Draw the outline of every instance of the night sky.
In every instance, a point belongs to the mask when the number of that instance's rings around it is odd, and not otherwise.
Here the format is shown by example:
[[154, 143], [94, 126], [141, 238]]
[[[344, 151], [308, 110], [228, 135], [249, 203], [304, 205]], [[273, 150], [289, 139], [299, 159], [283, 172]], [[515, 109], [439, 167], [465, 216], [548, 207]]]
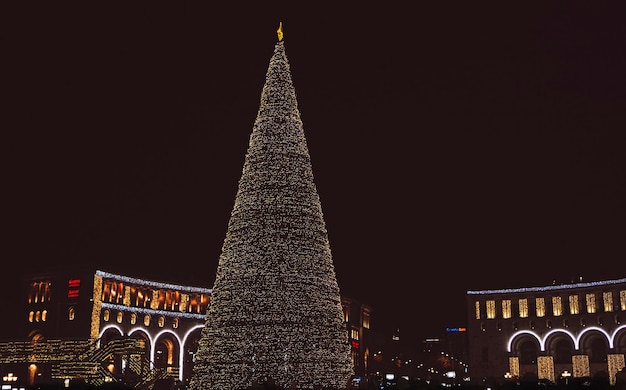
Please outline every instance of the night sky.
[[535, 286], [626, 277], [626, 164], [624, 136], [626, 109], [626, 5], [622, 2], [436, 2], [377, 3], [367, 6], [362, 2], [315, 2], [315, 7], [299, 10], [268, 2], [66, 2], [14, 2], [0, 2], [0, 72], [3, 186], [3, 262], [26, 274], [42, 267], [88, 265], [106, 271], [167, 282], [211, 287], [239, 180], [279, 22], [283, 22], [286, 48], [341, 292], [373, 306], [373, 326], [425, 338], [443, 332], [446, 327], [467, 326], [466, 290]]

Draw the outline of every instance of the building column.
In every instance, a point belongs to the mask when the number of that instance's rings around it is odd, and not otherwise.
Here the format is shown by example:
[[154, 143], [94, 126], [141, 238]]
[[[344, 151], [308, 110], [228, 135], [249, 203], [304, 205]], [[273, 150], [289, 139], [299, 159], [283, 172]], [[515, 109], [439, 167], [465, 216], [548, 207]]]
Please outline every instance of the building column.
[[573, 375], [574, 378], [586, 377], [590, 376], [590, 372], [589, 359], [588, 355], [572, 355]]
[[556, 382], [555, 378], [553, 358], [552, 356], [537, 356], [538, 374], [538, 379], [547, 379], [554, 383]]
[[509, 357], [509, 372], [513, 378], [520, 378], [520, 374], [519, 357]]
[[607, 357], [608, 370], [610, 385], [615, 385], [616, 381], [616, 373], [623, 369], [625, 366], [625, 359], [624, 354], [608, 354]]

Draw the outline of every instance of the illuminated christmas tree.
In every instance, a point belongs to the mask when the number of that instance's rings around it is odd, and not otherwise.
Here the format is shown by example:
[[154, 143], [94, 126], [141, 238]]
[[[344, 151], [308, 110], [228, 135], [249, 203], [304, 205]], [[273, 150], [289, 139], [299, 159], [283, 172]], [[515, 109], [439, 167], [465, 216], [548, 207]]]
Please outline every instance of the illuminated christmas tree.
[[353, 372], [347, 332], [342, 313], [340, 292], [336, 278], [328, 237], [320, 201], [313, 177], [311, 162], [283, 40], [281, 23], [273, 55], [270, 61], [237, 192], [218, 266], [211, 299], [194, 364], [194, 370], [190, 386], [192, 390], [227, 390], [247, 388], [256, 384], [271, 383], [284, 388], [345, 388]]

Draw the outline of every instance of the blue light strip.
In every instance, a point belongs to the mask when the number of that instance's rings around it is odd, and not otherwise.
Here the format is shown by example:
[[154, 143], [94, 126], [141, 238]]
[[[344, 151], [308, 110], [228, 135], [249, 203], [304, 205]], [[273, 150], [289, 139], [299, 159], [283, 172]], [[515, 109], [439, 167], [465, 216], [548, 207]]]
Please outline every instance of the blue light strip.
[[626, 283], [626, 278], [619, 279], [593, 282], [577, 283], [569, 284], [553, 285], [542, 287], [535, 287], [517, 288], [507, 289], [485, 290], [471, 290], [467, 291], [467, 295], [481, 295], [504, 294], [534, 292], [543, 292], [547, 291], [571, 289], [594, 287], [612, 285], [622, 284]]
[[186, 292], [192, 292], [210, 294], [212, 293], [212, 289], [197, 287], [187, 286], [165, 283], [158, 282], [135, 278], [119, 275], [97, 270], [96, 275], [109, 279], [114, 279], [125, 283], [152, 287], [161, 289], [165, 289], [178, 290]]

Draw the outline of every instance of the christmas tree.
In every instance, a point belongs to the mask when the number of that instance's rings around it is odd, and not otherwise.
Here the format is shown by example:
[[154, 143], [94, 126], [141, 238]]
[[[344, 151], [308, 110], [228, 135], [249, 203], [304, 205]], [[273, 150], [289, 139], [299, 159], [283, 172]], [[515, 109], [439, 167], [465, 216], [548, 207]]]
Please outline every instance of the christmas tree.
[[310, 156], [299, 111], [280, 24], [273, 55], [270, 61], [235, 200], [218, 265], [211, 299], [194, 362], [194, 370], [190, 385], [192, 390], [241, 389], [269, 383], [282, 388], [345, 388], [353, 372], [347, 332], [342, 313], [341, 300], [320, 200], [314, 181]]

